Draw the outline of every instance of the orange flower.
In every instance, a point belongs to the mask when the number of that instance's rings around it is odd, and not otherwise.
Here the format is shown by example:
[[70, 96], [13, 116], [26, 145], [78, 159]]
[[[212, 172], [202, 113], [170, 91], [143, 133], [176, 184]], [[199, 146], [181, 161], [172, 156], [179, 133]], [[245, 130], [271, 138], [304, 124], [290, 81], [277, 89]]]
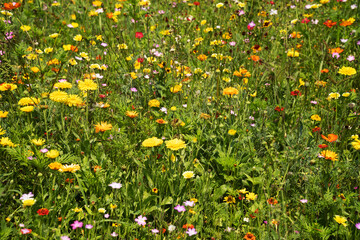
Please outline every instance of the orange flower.
[[256, 62], [260, 60], [260, 57], [255, 55], [252, 55], [250, 56], [251, 60], [252, 60]]
[[106, 17], [110, 19], [113, 17], [113, 13], [109, 12], [111, 13], [106, 13]]
[[3, 9], [6, 10], [10, 10], [15, 9], [21, 6], [21, 3], [14, 2], [10, 2], [8, 3], [4, 3], [4, 5]]
[[267, 202], [271, 205], [275, 205], [279, 202], [274, 198], [272, 197], [268, 199]]
[[323, 23], [323, 24], [328, 27], [330, 28], [334, 26], [335, 24], [336, 26], [336, 22], [333, 22], [332, 20], [328, 20]]
[[353, 22], [346, 20], [342, 21], [339, 25], [342, 26], [344, 26], [344, 27], [352, 25]]
[[344, 50], [338, 47], [337, 48], [329, 49], [329, 53], [331, 54], [335, 53], [339, 53], [339, 54], [343, 52]]
[[168, 122], [161, 118], [162, 119], [157, 119], [156, 122], [160, 124], [167, 124]]
[[323, 69], [322, 68], [321, 73], [328, 73], [330, 71], [327, 69]]
[[248, 232], [244, 237], [245, 240], [256, 240], [256, 238], [252, 233]]
[[327, 137], [323, 135], [320, 136], [325, 140], [329, 142], [333, 142], [337, 140], [338, 138], [339, 137], [335, 134], [328, 134], [328, 136]]
[[78, 48], [75, 46], [71, 45], [71, 51], [76, 52], [78, 52]]

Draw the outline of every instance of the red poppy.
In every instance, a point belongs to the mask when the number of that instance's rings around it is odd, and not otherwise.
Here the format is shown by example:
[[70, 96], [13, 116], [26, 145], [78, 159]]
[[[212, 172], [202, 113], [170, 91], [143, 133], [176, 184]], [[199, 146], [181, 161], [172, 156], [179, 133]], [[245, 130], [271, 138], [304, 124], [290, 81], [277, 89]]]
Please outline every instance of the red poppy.
[[48, 215], [49, 214], [49, 210], [45, 208], [42, 208], [37, 211], [38, 215], [43, 216], [44, 215]]
[[135, 34], [135, 38], [139, 38], [140, 39], [144, 37], [143, 33], [141, 32], [136, 32]]
[[136, 60], [140, 63], [143, 63], [144, 62], [144, 58], [139, 58]]
[[329, 146], [325, 144], [321, 144], [317, 146], [322, 149], [323, 149], [328, 147]]
[[301, 92], [298, 90], [293, 90], [295, 91], [291, 91], [291, 95], [294, 96], [301, 96]]
[[270, 4], [273, 5], [275, 4], [275, 2], [271, 1], [270, 0]]
[[105, 94], [99, 94], [99, 97], [103, 99], [107, 97], [106, 96]]
[[199, 6], [200, 4], [200, 2], [197, 2], [197, 1], [193, 3], [195, 6]]

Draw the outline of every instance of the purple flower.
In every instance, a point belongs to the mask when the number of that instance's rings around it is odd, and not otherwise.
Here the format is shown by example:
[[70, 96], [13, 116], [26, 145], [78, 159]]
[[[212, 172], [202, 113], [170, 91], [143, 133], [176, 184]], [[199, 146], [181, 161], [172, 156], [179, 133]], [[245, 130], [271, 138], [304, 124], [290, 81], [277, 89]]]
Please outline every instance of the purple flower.
[[354, 226], [358, 229], [360, 229], [360, 223], [358, 223]]
[[356, 58], [352, 55], [349, 55], [347, 58], [348, 61], [354, 61], [355, 59]]
[[265, 219], [263, 222], [264, 224], [268, 224], [268, 223]]
[[232, 41], [233, 42], [229, 42], [230, 47], [231, 46], [235, 46], [236, 44], [236, 42]]
[[155, 234], [159, 233], [159, 230], [157, 229], [152, 229], [151, 232]]
[[122, 185], [121, 183], [112, 182], [112, 183], [107, 186], [109, 186], [113, 188], [114, 189], [119, 189], [123, 186]]
[[309, 201], [306, 199], [301, 199], [300, 202], [303, 203], [307, 203]]
[[245, 14], [244, 10], [239, 10], [238, 15], [240, 16]]
[[186, 208], [185, 207], [181, 205], [177, 205], [177, 206], [173, 208], [179, 212], [185, 212], [186, 210]]
[[347, 39], [341, 39], [339, 40], [343, 43], [345, 43], [349, 40]]
[[193, 207], [195, 204], [195, 202], [193, 201], [186, 201], [185, 200], [184, 205], [187, 206]]
[[93, 227], [93, 225], [89, 224], [88, 224], [84, 227], [87, 229], [92, 229]]
[[60, 239], [63, 240], [72, 240], [67, 236], [61, 236]]
[[135, 88], [134, 88], [129, 89], [133, 92], [137, 92], [138, 90]]
[[317, 103], [317, 101], [312, 101], [309, 103], [311, 103], [316, 105]]
[[109, 218], [110, 215], [109, 214], [105, 214], [104, 216], [106, 219]]
[[360, 39], [357, 43], [357, 45], [360, 45]]
[[37, 157], [30, 156], [26, 158], [29, 160], [37, 159], [35, 158]]
[[198, 234], [197, 233], [195, 228], [187, 228], [189, 229], [185, 232], [190, 236]]
[[109, 45], [106, 43], [101, 43], [101, 46], [106, 47]]
[[141, 214], [140, 216], [137, 216], [139, 217], [135, 219], [135, 223], [136, 222], [141, 226], [147, 225], [146, 224], [146, 222], [144, 222], [148, 219], [147, 218], [142, 216]]
[[76, 222], [75, 220], [73, 224], [71, 224], [73, 230], [74, 230], [78, 228], [82, 228], [83, 224], [83, 222], [80, 222], [76, 220]]
[[163, 10], [159, 10], [158, 13], [160, 14], [164, 14], [166, 12]]

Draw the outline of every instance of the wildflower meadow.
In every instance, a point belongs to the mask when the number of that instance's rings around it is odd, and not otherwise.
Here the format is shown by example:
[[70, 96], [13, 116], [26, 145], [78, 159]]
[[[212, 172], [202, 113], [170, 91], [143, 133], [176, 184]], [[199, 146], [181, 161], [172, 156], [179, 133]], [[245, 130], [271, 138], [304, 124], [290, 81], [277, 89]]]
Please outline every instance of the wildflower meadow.
[[249, 240], [292, 239], [360, 239], [360, 139], [359, 135], [360, 47], [360, 0], [92, 0], [19, 0], [15, 2], [0, 1], [0, 239], [84, 240], [101, 239], [242, 239]]

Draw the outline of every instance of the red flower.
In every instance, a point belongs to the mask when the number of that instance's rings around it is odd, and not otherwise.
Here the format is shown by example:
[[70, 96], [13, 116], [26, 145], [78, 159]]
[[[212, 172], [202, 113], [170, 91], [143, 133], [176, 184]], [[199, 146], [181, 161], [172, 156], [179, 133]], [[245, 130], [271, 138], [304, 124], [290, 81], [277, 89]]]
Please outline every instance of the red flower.
[[163, 235], [166, 231], [166, 229], [164, 227], [162, 230]]
[[143, 33], [141, 32], [136, 32], [135, 34], [135, 38], [139, 38], [140, 39], [144, 37]]
[[280, 112], [284, 110], [284, 107], [281, 107], [281, 109], [278, 105], [275, 109], [275, 111], [276, 111]]
[[320, 127], [316, 127], [312, 129], [313, 134], [314, 132], [318, 132], [322, 130], [321, 129]]
[[291, 91], [291, 95], [294, 96], [301, 96], [301, 92], [298, 90], [293, 90], [295, 91]]
[[42, 208], [37, 211], [38, 215], [43, 216], [44, 215], [48, 215], [49, 214], [49, 210], [45, 208]]
[[275, 4], [275, 2], [271, 1], [270, 0], [270, 4], [273, 5]]
[[191, 224], [186, 224], [182, 226], [182, 228], [187, 229], [189, 228], [192, 229], [195, 227]]
[[303, 23], [307, 24], [307, 23], [311, 21], [307, 18], [305, 18], [300, 22]]
[[140, 63], [143, 63], [144, 62], [144, 58], [139, 58], [136, 60]]
[[106, 95], [104, 94], [99, 94], [99, 97], [103, 99], [104, 98], [106, 98]]
[[330, 28], [334, 26], [334, 24], [335, 26], [337, 22], [333, 22], [333, 21], [328, 19], [328, 20], [323, 23], [324, 25]]
[[197, 1], [193, 3], [195, 6], [199, 6], [200, 4], [200, 2], [197, 2]]
[[323, 149], [328, 147], [329, 146], [325, 144], [321, 144], [317, 146], [322, 149]]

